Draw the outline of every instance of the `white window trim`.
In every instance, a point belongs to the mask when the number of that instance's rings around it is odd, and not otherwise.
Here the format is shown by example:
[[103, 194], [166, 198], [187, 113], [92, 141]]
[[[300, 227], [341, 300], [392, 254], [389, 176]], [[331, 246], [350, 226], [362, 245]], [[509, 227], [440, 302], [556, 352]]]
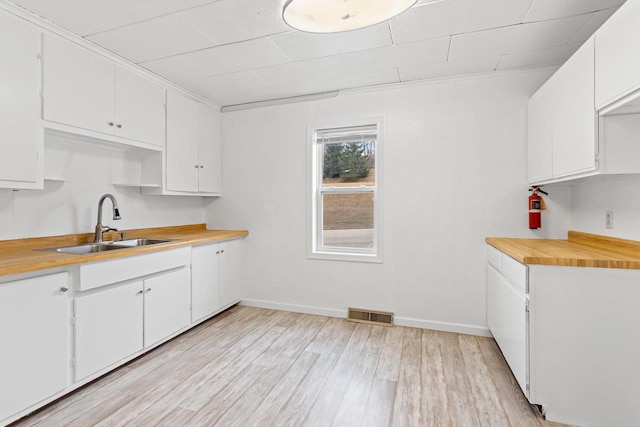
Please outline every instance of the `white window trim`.
[[[309, 259], [360, 262], [383, 263], [383, 186], [384, 165], [383, 160], [384, 134], [383, 117], [374, 117], [309, 124], [307, 134], [307, 156], [308, 160], [307, 169], [308, 190], [307, 205], [307, 243]], [[317, 146], [315, 142], [315, 134], [317, 130], [322, 129], [362, 126], [376, 124], [377, 135], [376, 142], [376, 176], [374, 214], [374, 234], [376, 253], [364, 253], [359, 249], [338, 248], [334, 250], [318, 250], [319, 231], [317, 224], [319, 211], [317, 188], [321, 175], [318, 167]], [[355, 191], [351, 188], [349, 194]]]

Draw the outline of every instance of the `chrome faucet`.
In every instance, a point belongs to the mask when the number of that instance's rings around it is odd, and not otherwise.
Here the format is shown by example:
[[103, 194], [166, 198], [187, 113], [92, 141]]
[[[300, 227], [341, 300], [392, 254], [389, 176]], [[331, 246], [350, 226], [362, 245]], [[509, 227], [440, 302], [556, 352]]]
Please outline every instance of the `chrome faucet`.
[[113, 220], [119, 220], [121, 219], [117, 202], [114, 196], [110, 194], [104, 194], [100, 199], [98, 205], [98, 210], [97, 223], [95, 229], [94, 242], [98, 243], [103, 241], [103, 233], [107, 231], [117, 231], [117, 229], [102, 225], [102, 214], [103, 204], [105, 199], [109, 198], [112, 203], [113, 215]]

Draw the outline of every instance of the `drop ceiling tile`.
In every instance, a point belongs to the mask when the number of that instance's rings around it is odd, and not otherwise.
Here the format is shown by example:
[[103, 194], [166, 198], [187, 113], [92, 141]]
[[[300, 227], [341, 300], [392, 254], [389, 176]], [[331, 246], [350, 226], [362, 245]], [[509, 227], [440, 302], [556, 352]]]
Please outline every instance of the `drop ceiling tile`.
[[333, 79], [337, 78], [350, 74], [347, 68], [342, 61], [340, 56], [335, 55], [333, 56], [293, 62], [273, 67], [264, 68], [255, 70], [256, 74], [260, 76], [263, 80], [271, 86], [278, 86], [293, 85]]
[[416, 5], [406, 12], [394, 18], [390, 22], [394, 43], [396, 44], [428, 39], [510, 25], [521, 23], [531, 3], [531, 0], [442, 0], [444, 1], [420, 4]]
[[305, 95], [330, 91], [364, 87], [395, 83], [400, 81], [397, 70], [393, 69], [371, 73], [349, 75], [334, 79], [299, 85], [294, 85], [290, 86], [291, 90], [298, 95]]
[[357, 73], [382, 71], [394, 68], [404, 68], [423, 65], [440, 62], [445, 62], [447, 59], [450, 41], [450, 37], [442, 37], [442, 38], [420, 41], [411, 43], [407, 43], [363, 51], [349, 53], [341, 55], [343, 62], [351, 73]]
[[208, 75], [217, 75], [224, 74], [256, 68], [267, 67], [290, 62], [290, 60], [275, 44], [271, 39], [267, 37], [230, 44], [218, 46], [182, 55], [180, 57], [206, 71]]
[[287, 26], [282, 18], [282, 0], [254, 0], [232, 1], [220, 1], [186, 11], [183, 15], [203, 31], [221, 44], [229, 43], [261, 37], [268, 35], [289, 31], [292, 29]]
[[205, 97], [210, 99], [219, 105], [228, 105], [237, 104], [239, 99], [246, 99], [257, 91], [265, 89], [268, 86], [252, 71], [241, 72], [209, 77], [203, 79], [195, 80], [185, 84], [185, 88], [193, 91]]
[[[383, 72], [370, 73], [357, 75], [346, 76], [336, 79], [327, 80], [322, 82], [309, 83], [305, 84], [268, 87], [254, 92], [252, 97], [245, 95], [237, 95], [235, 104], [285, 98], [329, 92], [344, 89], [379, 85], [400, 82], [396, 70], [387, 70]], [[235, 105], [233, 104], [224, 104], [227, 105]]]
[[17, 0], [15, 3], [81, 36], [85, 36], [164, 15], [210, 2], [212, 0], [111, 0], [107, 2], [100, 0]]
[[20, 6], [66, 29], [78, 34], [84, 35], [102, 28], [110, 22], [121, 22], [116, 10], [110, 8], [105, 4], [97, 4], [91, 1], [71, 0], [50, 1], [44, 0], [20, 0], [15, 3]]
[[554, 19], [587, 13], [620, 6], [625, 0], [534, 0], [530, 8], [525, 17], [524, 22], [528, 22]]
[[614, 8], [605, 9], [594, 13], [592, 17], [575, 36], [571, 39], [571, 43], [583, 43], [603, 24], [618, 8], [614, 6]]
[[87, 38], [92, 41], [134, 62], [143, 62], [218, 45], [215, 41], [208, 37], [178, 14], [172, 14], [158, 18], [93, 35]]
[[282, 49], [285, 54], [295, 61], [344, 53], [386, 46], [390, 46], [392, 43], [388, 23], [384, 23], [358, 30], [340, 33], [324, 34], [318, 34], [295, 31], [270, 36], [273, 41]]
[[538, 67], [550, 65], [558, 65], [562, 64], [580, 47], [582, 43], [574, 43], [552, 48], [526, 52], [521, 52], [505, 55], [501, 60], [497, 68], [498, 69], [520, 68], [531, 67]]
[[165, 58], [148, 62], [139, 63], [139, 65], [179, 85], [189, 81], [205, 78], [210, 75], [205, 70], [191, 63], [180, 56], [174, 56]]
[[452, 38], [449, 56], [449, 60], [459, 60], [494, 56], [526, 51], [538, 50], [567, 44], [590, 19], [591, 15], [586, 14], [573, 17], [554, 20], [522, 24], [454, 36]]
[[451, 61], [443, 63], [433, 64], [424, 66], [398, 69], [401, 81], [407, 81], [423, 79], [428, 79], [479, 73], [494, 71], [499, 62], [502, 57], [497, 56], [495, 57], [488, 57], [468, 60], [456, 61]]

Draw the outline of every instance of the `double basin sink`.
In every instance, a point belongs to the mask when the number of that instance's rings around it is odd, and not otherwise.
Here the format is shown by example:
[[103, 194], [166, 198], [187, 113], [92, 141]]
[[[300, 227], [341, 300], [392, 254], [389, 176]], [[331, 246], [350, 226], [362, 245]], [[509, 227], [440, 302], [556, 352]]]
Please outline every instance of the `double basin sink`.
[[88, 254], [108, 251], [147, 246], [172, 242], [176, 240], [170, 239], [146, 238], [135, 239], [95, 243], [89, 243], [80, 245], [64, 247], [39, 249], [39, 250], [71, 254]]

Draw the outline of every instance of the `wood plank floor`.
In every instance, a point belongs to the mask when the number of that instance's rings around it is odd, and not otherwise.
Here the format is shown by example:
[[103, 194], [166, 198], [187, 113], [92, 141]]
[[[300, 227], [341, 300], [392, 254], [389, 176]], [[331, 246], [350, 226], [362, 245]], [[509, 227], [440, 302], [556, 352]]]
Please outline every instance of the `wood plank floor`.
[[538, 418], [522, 394], [494, 341], [487, 338], [402, 327], [384, 327], [354, 323], [339, 319], [245, 307], [234, 307], [171, 341], [62, 399], [15, 423], [20, 426], [349, 426], [557, 426]]

